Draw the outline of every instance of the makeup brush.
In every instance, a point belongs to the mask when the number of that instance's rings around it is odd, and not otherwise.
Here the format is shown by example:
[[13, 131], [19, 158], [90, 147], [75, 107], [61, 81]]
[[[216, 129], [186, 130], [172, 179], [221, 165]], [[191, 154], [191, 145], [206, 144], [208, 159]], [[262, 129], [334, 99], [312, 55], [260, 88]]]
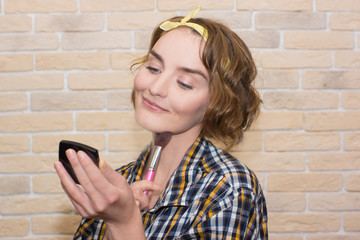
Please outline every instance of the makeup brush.
[[[145, 179], [148, 180], [153, 181], [153, 180], [155, 173], [156, 166], [161, 153], [162, 149], [169, 141], [172, 135], [172, 133], [168, 132], [165, 132], [161, 133], [156, 133], [154, 139], [154, 146], [152, 150], [152, 153], [150, 158], [151, 162], [150, 161], [150, 166]], [[148, 191], [143, 192], [147, 195], [148, 195]]]

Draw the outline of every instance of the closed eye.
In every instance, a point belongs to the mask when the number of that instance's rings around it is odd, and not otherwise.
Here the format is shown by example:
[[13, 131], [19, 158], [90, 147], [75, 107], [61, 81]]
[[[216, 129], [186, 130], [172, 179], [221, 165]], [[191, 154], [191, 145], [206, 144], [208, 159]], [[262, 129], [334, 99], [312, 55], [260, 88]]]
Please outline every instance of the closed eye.
[[189, 90], [193, 89], [193, 86], [186, 84], [180, 81], [178, 81], [179, 86], [183, 89], [185, 90]]
[[147, 69], [152, 73], [160, 73], [160, 70], [151, 66], [146, 66]]

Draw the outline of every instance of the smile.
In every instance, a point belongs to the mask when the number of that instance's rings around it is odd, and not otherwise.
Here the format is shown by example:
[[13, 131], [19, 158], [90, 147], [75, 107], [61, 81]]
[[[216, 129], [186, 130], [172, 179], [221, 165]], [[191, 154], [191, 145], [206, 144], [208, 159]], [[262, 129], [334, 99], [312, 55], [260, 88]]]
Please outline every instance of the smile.
[[168, 112], [168, 111], [155, 103], [144, 97], [142, 97], [142, 102], [144, 106], [148, 109], [152, 111], [161, 112]]

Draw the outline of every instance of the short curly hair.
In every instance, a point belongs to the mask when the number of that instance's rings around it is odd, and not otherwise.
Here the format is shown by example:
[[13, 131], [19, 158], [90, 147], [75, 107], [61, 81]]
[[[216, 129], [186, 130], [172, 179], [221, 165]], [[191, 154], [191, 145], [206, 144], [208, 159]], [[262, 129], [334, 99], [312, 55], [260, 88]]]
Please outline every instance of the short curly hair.
[[[261, 101], [259, 94], [252, 84], [257, 74], [257, 69], [249, 49], [239, 36], [228, 27], [221, 23], [210, 19], [202, 18], [192, 18], [189, 22], [197, 23], [206, 28], [208, 32], [208, 36], [201, 59], [208, 72], [209, 76], [210, 103], [204, 115], [202, 125], [201, 136], [218, 141], [222, 142], [225, 146], [228, 149], [242, 140], [245, 131], [248, 130], [255, 118], [259, 113]], [[156, 43], [166, 32], [161, 29], [159, 24], [154, 30], [152, 36], [148, 53], [131, 66], [131, 70], [135, 66], [142, 66], [147, 62], [150, 52]], [[168, 20], [174, 22], [178, 22], [184, 17], [175, 17]], [[132, 92], [132, 101], [134, 105], [135, 94], [134, 89]], [[193, 34], [200, 34], [192, 28], [188, 27], [193, 30]]]

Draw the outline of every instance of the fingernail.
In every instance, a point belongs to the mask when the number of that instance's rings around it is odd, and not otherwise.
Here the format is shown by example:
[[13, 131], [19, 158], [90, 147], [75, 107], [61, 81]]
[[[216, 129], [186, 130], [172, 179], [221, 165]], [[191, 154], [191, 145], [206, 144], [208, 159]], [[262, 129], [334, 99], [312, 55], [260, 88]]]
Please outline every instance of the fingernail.
[[99, 159], [99, 167], [102, 171], [105, 167], [106, 165], [106, 163], [103, 159]]
[[67, 156], [72, 156], [76, 153], [75, 152], [73, 149], [67, 149], [65, 153], [66, 153]]

